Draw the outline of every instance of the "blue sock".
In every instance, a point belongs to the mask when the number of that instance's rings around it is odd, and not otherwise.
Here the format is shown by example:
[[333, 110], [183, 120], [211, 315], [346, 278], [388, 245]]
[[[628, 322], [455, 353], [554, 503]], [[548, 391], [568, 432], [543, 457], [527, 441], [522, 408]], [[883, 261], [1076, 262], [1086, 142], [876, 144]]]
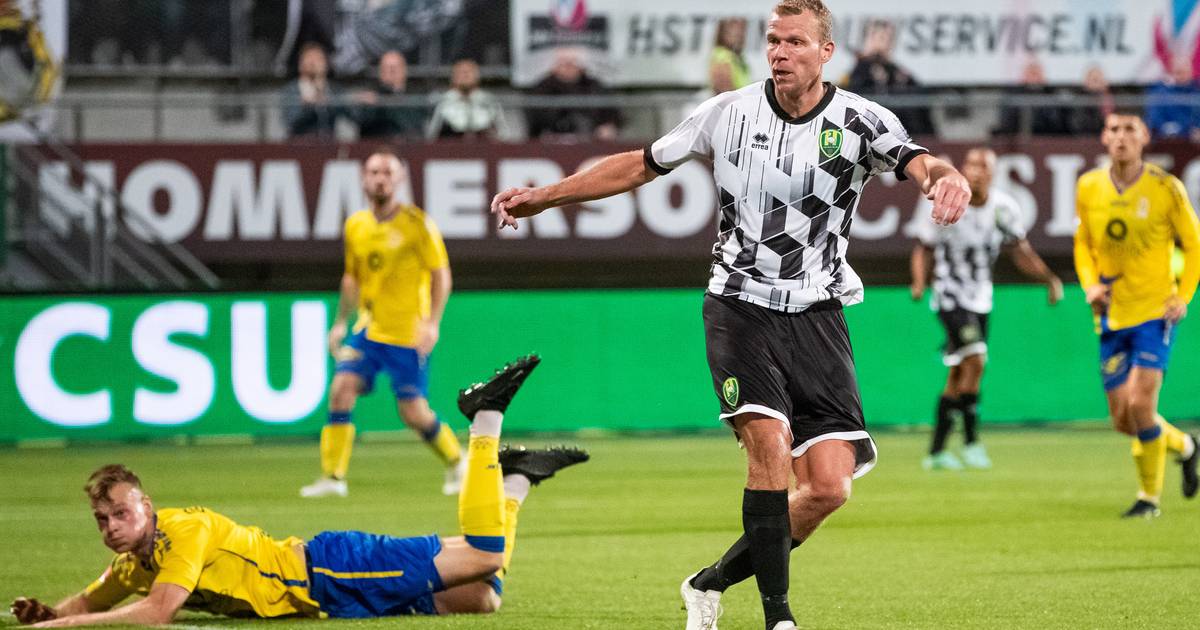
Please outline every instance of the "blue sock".
[[1137, 434], [1138, 441], [1147, 442], [1157, 439], [1162, 433], [1162, 427], [1157, 424], [1149, 429], [1140, 430]]
[[328, 422], [330, 424], [346, 424], [351, 422], [351, 411], [339, 412], [329, 411]]

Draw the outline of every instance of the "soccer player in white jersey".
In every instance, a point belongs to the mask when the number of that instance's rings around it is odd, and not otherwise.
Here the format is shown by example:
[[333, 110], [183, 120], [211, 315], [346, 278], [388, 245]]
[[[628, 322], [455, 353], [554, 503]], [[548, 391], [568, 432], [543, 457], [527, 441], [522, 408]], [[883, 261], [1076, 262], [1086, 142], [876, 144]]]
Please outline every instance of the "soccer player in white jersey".
[[[924, 295], [932, 262], [933, 292], [930, 305], [947, 333], [942, 362], [950, 369], [936, 409], [936, 422], [929, 454], [922, 463], [927, 470], [960, 470], [965, 466], [977, 469], [991, 468], [991, 461], [978, 436], [980, 386], [987, 354], [988, 315], [993, 307], [992, 268], [1002, 248], [1009, 250], [1016, 266], [1023, 274], [1045, 284], [1049, 303], [1054, 306], [1063, 296], [1062, 284], [1027, 242], [1017, 203], [1010, 195], [991, 187], [997, 155], [990, 148], [979, 147], [968, 150], [961, 169], [972, 190], [969, 205], [961, 220], [952, 226], [938, 228], [921, 208], [916, 212], [915, 233], [918, 241], [911, 254], [912, 298], [919, 301]], [[964, 435], [962, 459], [946, 449], [946, 441], [957, 418], [962, 423]]]
[[894, 115], [884, 107], [822, 81], [822, 69], [834, 53], [831, 14], [820, 0], [782, 0], [775, 5], [766, 32], [770, 78], [707, 100], [676, 128], [644, 149], [609, 156], [586, 170], [546, 187], [505, 189], [493, 198], [492, 210], [505, 226], [549, 208], [576, 204], [625, 192], [648, 182], [693, 158], [711, 161], [719, 198], [719, 231], [703, 311], [708, 359], [723, 421], [731, 426], [746, 449], [749, 470], [742, 502], [743, 535], [717, 563], [686, 579], [681, 586], [691, 629], [715, 629], [721, 593], [734, 583], [756, 576], [768, 630], [796, 627], [787, 599], [789, 551], [848, 499], [852, 479], [866, 473], [875, 464], [876, 448], [865, 427], [843, 306], [862, 301], [863, 284], [845, 260], [851, 222], [865, 183], [873, 176], [888, 171], [915, 182], [933, 201], [933, 218], [940, 223], [955, 223], [963, 212], [971, 192], [963, 175], [913, 142]]

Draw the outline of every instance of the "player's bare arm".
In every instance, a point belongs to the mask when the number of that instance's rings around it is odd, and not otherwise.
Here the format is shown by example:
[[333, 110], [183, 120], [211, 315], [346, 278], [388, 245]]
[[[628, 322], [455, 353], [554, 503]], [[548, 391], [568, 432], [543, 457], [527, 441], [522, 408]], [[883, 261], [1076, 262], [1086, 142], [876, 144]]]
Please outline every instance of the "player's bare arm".
[[35, 598], [19, 597], [11, 603], [9, 611], [23, 626], [49, 620], [59, 617], [89, 612], [86, 600], [81, 593], [67, 598], [52, 608]]
[[921, 299], [927, 287], [932, 258], [932, 252], [931, 248], [922, 243], [917, 243], [913, 249], [910, 258], [910, 269], [912, 277], [910, 288], [911, 297], [915, 302]]
[[345, 273], [342, 277], [340, 287], [338, 304], [334, 322], [330, 330], [328, 340], [330, 354], [335, 355], [344, 340], [347, 333], [347, 324], [349, 316], [354, 310], [358, 302], [358, 295], [359, 289], [357, 281], [351, 273]]
[[971, 197], [970, 187], [965, 177], [950, 164], [929, 154], [921, 154], [912, 159], [905, 168], [905, 173], [909, 179], [918, 184], [928, 200], [933, 201], [932, 214], [933, 220], [940, 225], [949, 225], [957, 222], [964, 212]]
[[603, 198], [629, 191], [656, 178], [657, 174], [645, 164], [643, 151], [637, 150], [608, 156], [588, 169], [576, 173], [555, 184], [537, 188], [511, 188], [496, 194], [491, 203], [491, 213], [500, 218], [500, 227], [517, 227], [516, 219], [535, 215], [549, 208], [580, 203]]
[[429, 318], [422, 323], [421, 336], [417, 345], [418, 352], [423, 355], [427, 355], [431, 353], [440, 336], [440, 325], [452, 287], [452, 276], [449, 266], [431, 271], [431, 306]]
[[1045, 284], [1047, 288], [1047, 298], [1050, 305], [1055, 305], [1063, 298], [1063, 286], [1060, 278], [1050, 270], [1044, 261], [1036, 252], [1029, 243], [1027, 239], [1022, 239], [1013, 244], [1011, 251], [1012, 258], [1019, 271], [1026, 276]]
[[187, 599], [189, 592], [181, 586], [164, 583], [155, 583], [146, 598], [112, 610], [100, 612], [86, 612], [68, 615], [61, 614], [55, 618], [33, 624], [32, 628], [51, 628], [87, 625], [112, 625], [116, 624], [135, 625], [161, 625], [170, 623]]

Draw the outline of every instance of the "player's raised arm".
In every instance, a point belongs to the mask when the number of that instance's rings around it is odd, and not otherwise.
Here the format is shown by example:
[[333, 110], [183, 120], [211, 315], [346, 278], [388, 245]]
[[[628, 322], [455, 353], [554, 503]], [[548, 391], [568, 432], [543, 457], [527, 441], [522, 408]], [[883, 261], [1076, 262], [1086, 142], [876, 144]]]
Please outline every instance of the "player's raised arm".
[[923, 153], [912, 158], [904, 168], [905, 175], [918, 185], [929, 200], [933, 201], [932, 216], [935, 222], [941, 225], [948, 225], [957, 222], [965, 210], [971, 195], [969, 184], [963, 175], [950, 164], [927, 153]]
[[535, 215], [549, 208], [580, 203], [607, 197], [629, 191], [656, 178], [658, 174], [651, 167], [644, 158], [644, 152], [639, 150], [611, 155], [585, 170], [576, 173], [555, 184], [537, 188], [511, 188], [496, 194], [491, 203], [491, 212], [501, 220], [500, 226], [517, 227], [516, 219]]

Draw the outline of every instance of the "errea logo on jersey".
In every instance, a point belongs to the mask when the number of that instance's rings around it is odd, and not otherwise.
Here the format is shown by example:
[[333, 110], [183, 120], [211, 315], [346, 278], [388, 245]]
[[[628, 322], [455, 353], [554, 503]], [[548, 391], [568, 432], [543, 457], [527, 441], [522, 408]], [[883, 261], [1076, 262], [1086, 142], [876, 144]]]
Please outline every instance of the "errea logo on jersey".
[[841, 129], [827, 129], [821, 133], [819, 141], [821, 152], [826, 158], [832, 158], [840, 152], [843, 140], [843, 135]]
[[769, 143], [770, 137], [766, 134], [758, 131], [752, 138], [753, 141], [750, 147], [757, 149], [769, 150]]

